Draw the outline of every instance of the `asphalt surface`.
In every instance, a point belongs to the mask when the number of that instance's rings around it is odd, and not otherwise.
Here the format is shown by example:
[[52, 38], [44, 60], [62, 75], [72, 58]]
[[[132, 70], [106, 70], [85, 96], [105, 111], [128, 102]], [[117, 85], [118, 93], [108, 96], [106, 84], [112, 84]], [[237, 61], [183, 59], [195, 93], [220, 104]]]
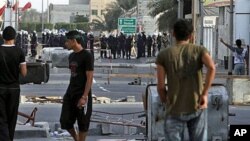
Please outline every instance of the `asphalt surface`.
[[[94, 95], [107, 97], [115, 100], [123, 98], [127, 96], [135, 96], [136, 102], [138, 103], [129, 103], [107, 104], [94, 104], [93, 108], [95, 112], [96, 111], [100, 111], [118, 113], [136, 112], [143, 111], [142, 94], [145, 93], [147, 84], [151, 82], [156, 80], [146, 79], [142, 79], [142, 85], [128, 85], [128, 83], [133, 82], [135, 78], [114, 78], [110, 80], [110, 84], [108, 84], [107, 78], [108, 72], [111, 68], [103, 67], [96, 67], [95, 72], [94, 83], [92, 89]], [[69, 70], [66, 68], [51, 68], [51, 72], [49, 82], [40, 85], [34, 84], [26, 84], [21, 86], [21, 95], [26, 96], [63, 96], [67, 88], [69, 81]], [[111, 61], [112, 61], [112, 71], [115, 73], [131, 73], [136, 74], [151, 73], [155, 73], [153, 66], [154, 58], [141, 58], [139, 59], [133, 59], [129, 60], [119, 59], [112, 60], [107, 59], [102, 59], [97, 61], [96, 64], [100, 64], [111, 65]], [[52, 125], [58, 123], [61, 109], [61, 104], [35, 104], [27, 103], [25, 104], [20, 104], [19, 111], [26, 113], [30, 113], [34, 107], [37, 107], [38, 109], [36, 117], [36, 121], [46, 121], [50, 123], [51, 129], [56, 128]], [[250, 124], [250, 108], [248, 105], [244, 106], [230, 105], [229, 110], [230, 113], [235, 113], [237, 116], [229, 116], [229, 124]], [[118, 132], [121, 134], [112, 134], [108, 136], [104, 136], [90, 135], [87, 141], [94, 141], [105, 138], [111, 141], [111, 139], [127, 139], [142, 138], [144, 135], [134, 136], [130, 136], [122, 134], [124, 131], [122, 130]], [[140, 122], [145, 119], [145, 117], [140, 119], [136, 117], [139, 115], [122, 116], [121, 118], [129, 121], [133, 119], [136, 123]], [[221, 78], [217, 78], [214, 83], [226, 84], [226, 79]], [[49, 140], [72, 140], [71, 138], [66, 137], [62, 138], [58, 138], [46, 139]], [[44, 139], [37, 139], [31, 139], [15, 140], [18, 141], [30, 141], [28, 140], [44, 141]], [[217, 71], [224, 73], [228, 72], [221, 67], [217, 67]], [[119, 68], [114, 66], [130, 66], [128, 65], [138, 66], [136, 67], [127, 67]], [[91, 128], [96, 128], [97, 124], [91, 122]], [[19, 117], [19, 121], [25, 121], [21, 117]], [[102, 118], [107, 118], [107, 115], [102, 115]], [[118, 118], [116, 116], [115, 120]], [[148, 63], [151, 62], [152, 64]]]

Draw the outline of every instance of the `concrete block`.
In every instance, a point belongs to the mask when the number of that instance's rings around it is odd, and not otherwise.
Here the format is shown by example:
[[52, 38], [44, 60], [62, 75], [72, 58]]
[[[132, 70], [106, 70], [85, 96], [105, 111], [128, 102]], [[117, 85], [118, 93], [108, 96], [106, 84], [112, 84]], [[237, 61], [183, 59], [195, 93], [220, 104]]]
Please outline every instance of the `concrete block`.
[[20, 101], [18, 102], [23, 103], [25, 103], [28, 99], [27, 100], [26, 96], [20, 96]]
[[54, 126], [54, 131], [58, 131], [61, 130], [61, 126], [60, 123], [55, 123]]
[[250, 104], [250, 93], [244, 93], [243, 96], [243, 103], [246, 104]]
[[110, 124], [104, 123], [101, 124], [102, 133], [103, 135], [112, 134], [112, 126], [111, 128]]
[[248, 78], [228, 78], [227, 81], [227, 87], [229, 95], [229, 98], [230, 104], [249, 104], [250, 102], [250, 82]]
[[96, 102], [102, 104], [110, 104], [111, 103], [111, 99], [106, 97], [96, 97]]
[[50, 134], [49, 136], [49, 131], [47, 129], [43, 128], [34, 127], [25, 125], [16, 125], [15, 136], [14, 138], [17, 139], [33, 138], [49, 138]]
[[135, 96], [127, 96], [127, 102], [135, 102]]
[[47, 122], [35, 122], [34, 127], [44, 128], [49, 131], [50, 131], [49, 123]]
[[124, 127], [124, 134], [126, 135], [130, 135], [138, 133], [137, 132], [137, 127], [125, 126]]

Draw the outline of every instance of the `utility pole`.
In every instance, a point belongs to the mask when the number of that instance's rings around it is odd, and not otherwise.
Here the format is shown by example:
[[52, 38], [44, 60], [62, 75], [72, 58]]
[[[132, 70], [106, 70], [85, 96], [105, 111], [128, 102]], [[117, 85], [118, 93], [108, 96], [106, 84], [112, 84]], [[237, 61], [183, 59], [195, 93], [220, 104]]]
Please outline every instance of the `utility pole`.
[[197, 29], [197, 0], [192, 0], [192, 18], [194, 30], [193, 33], [194, 31], [193, 42], [194, 43], [196, 43]]
[[184, 6], [183, 5], [184, 1], [182, 0], [178, 0], [178, 19], [180, 19], [184, 18], [183, 14], [183, 10]]
[[50, 20], [49, 16], [50, 18], [50, 13], [49, 4], [49, 0], [47, 0], [47, 23], [49, 23], [49, 18]]
[[203, 45], [204, 37], [204, 32], [203, 34], [204, 30], [204, 12], [203, 11], [204, 7], [203, 3], [204, 5], [204, 0], [200, 0], [199, 4], [200, 14], [200, 23], [201, 23], [200, 27], [201, 25], [200, 30], [200, 45]]
[[44, 16], [43, 5], [43, 1], [45, 0], [42, 0], [42, 14], [41, 18], [42, 24], [42, 32], [44, 29]]
[[15, 27], [16, 31], [18, 31], [19, 17], [19, 0], [16, 0], [15, 3], [16, 4], [15, 11]]
[[3, 19], [4, 24], [4, 28], [8, 26], [13, 26], [13, 27], [16, 25], [13, 25], [13, 21], [12, 17], [13, 19], [12, 12], [12, 6], [13, 0], [11, 0], [11, 3], [10, 0], [7, 0], [7, 4], [4, 15], [4, 21]]
[[[234, 4], [233, 0], [230, 0], [230, 20], [229, 29], [230, 41], [230, 45], [233, 46], [233, 32], [234, 34], [233, 29], [233, 20], [234, 8]], [[229, 68], [228, 75], [232, 75], [233, 61], [232, 54], [233, 54], [231, 50], [230, 49], [229, 61], [228, 59]]]

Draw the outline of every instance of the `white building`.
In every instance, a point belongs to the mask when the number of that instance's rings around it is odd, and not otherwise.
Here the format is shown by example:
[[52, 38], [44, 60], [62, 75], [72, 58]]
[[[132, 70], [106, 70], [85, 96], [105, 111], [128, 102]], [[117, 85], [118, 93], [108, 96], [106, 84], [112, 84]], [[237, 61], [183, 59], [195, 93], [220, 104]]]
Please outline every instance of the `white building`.
[[234, 42], [237, 39], [241, 39], [243, 41], [243, 45], [249, 45], [250, 43], [250, 0], [235, 0], [235, 4], [234, 21]]
[[69, 0], [69, 5], [78, 5], [76, 4], [84, 5], [88, 5], [90, 2], [90, 0]]
[[156, 18], [151, 18], [153, 17], [149, 16], [149, 11], [150, 11], [147, 6], [148, 4], [151, 0], [137, 0], [137, 6], [138, 10], [137, 17], [137, 22], [139, 30], [139, 32], [143, 31], [147, 34], [152, 34], [156, 32], [158, 32], [158, 30], [156, 22]]

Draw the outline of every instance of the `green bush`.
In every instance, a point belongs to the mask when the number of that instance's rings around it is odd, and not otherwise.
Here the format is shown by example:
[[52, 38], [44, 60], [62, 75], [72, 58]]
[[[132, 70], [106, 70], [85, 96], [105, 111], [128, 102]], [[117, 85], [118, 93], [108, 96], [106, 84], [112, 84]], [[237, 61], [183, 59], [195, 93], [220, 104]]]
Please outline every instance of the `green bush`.
[[[58, 29], [72, 30], [77, 29], [85, 31], [89, 31], [89, 23], [85, 22], [81, 22], [83, 23], [56, 23], [55, 25], [48, 23], [44, 23], [44, 29], [48, 29], [50, 30], [55, 29], [60, 30]], [[30, 22], [28, 23], [20, 23], [19, 26], [19, 30], [24, 30], [30, 32], [34, 31], [41, 32], [42, 30], [42, 23], [34, 22]]]
[[[42, 23], [34, 22], [30, 22], [28, 23], [20, 23], [19, 26], [19, 30], [24, 30], [30, 32], [34, 31], [41, 32], [42, 30]], [[51, 29], [49, 30], [53, 29], [53, 24], [48, 23], [44, 23], [44, 29]]]

